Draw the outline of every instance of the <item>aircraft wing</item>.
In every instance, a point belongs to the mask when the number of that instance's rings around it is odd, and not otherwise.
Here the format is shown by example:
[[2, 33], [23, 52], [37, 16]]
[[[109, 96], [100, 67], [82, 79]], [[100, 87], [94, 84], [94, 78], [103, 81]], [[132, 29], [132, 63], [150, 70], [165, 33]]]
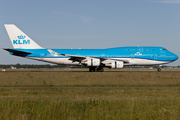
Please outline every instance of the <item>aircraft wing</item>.
[[79, 62], [82, 60], [89, 58], [93, 58], [100, 59], [102, 61], [108, 60], [121, 61], [125, 63], [129, 63], [129, 61], [128, 60], [114, 59], [104, 58], [89, 56], [85, 56], [77, 55], [63, 54], [58, 54], [60, 55], [72, 57], [68, 60], [72, 60], [76, 61], [77, 60]]
[[84, 60], [87, 56], [76, 55], [64, 54], [58, 54], [60, 55], [72, 57], [80, 58], [84, 58]]
[[6, 48], [2, 48], [5, 50], [14, 54], [24, 54], [27, 55], [32, 54], [34, 53], [28, 52], [17, 50]]
[[68, 60], [72, 60], [74, 62], [81, 62], [81, 61], [86, 59], [89, 58], [93, 58], [100, 59], [102, 61], [108, 60], [121, 61], [125, 63], [130, 63], [128, 62], [130, 61], [126, 60], [121, 59], [123, 60], [119, 59], [115, 59], [103, 58], [91, 56], [87, 56], [77, 55], [66, 54], [58, 53], [50, 49], [47, 50], [52, 54], [57, 55], [67, 56], [71, 58]]
[[87, 58], [87, 56], [74, 55], [64, 54], [58, 54], [60, 55], [67, 56], [71, 58], [68, 60], [73, 60], [71, 61], [75, 62], [78, 61], [76, 62], [81, 62], [83, 60]]

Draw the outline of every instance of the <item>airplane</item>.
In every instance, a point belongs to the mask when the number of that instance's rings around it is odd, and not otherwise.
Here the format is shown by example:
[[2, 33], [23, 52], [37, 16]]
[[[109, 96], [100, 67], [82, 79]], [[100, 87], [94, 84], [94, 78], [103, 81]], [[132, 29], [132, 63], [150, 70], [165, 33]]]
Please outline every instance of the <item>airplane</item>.
[[[132, 66], [137, 65], [139, 66], [144, 65], [142, 66], [149, 65], [160, 65], [169, 63], [174, 61], [178, 59], [177, 55], [169, 51], [165, 48], [164, 47], [150, 46], [137, 46], [121, 47], [102, 49], [56, 49], [44, 48], [40, 46], [28, 36], [17, 27], [13, 24], [4, 24], [5, 27], [10, 39], [13, 46], [13, 48], [2, 48], [7, 51], [12, 55], [13, 55], [30, 59], [42, 61], [56, 64], [71, 65], [84, 66], [88, 68], [90, 72], [103, 72], [105, 67], [112, 68], [122, 68], [125, 66]], [[158, 67], [157, 71], [160, 72], [162, 68]]]
[[16, 69], [16, 67], [10, 66], [11, 69]]

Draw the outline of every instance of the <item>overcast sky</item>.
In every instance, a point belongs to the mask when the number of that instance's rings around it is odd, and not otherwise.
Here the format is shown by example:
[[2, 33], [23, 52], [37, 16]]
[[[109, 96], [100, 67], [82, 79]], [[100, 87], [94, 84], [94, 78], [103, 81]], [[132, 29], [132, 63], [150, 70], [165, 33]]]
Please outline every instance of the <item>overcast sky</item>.
[[[109, 48], [113, 47], [145, 45], [146, 46], [161, 46], [166, 48], [170, 51], [180, 56], [180, 0], [0, 0], [0, 57], [0, 64], [46, 64], [48, 63], [30, 60], [10, 55], [8, 52], [3, 50], [2, 48], [12, 48], [12, 45], [3, 24], [14, 24], [24, 32], [41, 46], [45, 48], [93, 48], [91, 49], [100, 48]], [[180, 65], [180, 58], [179, 60], [168, 65]]]

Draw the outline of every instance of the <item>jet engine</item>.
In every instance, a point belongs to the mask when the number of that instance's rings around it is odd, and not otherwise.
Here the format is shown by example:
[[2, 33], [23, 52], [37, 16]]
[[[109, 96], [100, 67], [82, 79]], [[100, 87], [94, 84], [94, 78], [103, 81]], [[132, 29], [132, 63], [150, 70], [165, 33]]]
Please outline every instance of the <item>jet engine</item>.
[[111, 61], [111, 66], [109, 67], [114, 68], [123, 68], [124, 66], [124, 62], [120, 61], [113, 61], [112, 63]]
[[92, 58], [88, 58], [90, 59], [86, 59], [86, 60], [81, 62], [82, 64], [86, 64], [88, 68], [89, 67], [95, 67], [100, 66], [100, 62], [101, 64], [100, 59]]

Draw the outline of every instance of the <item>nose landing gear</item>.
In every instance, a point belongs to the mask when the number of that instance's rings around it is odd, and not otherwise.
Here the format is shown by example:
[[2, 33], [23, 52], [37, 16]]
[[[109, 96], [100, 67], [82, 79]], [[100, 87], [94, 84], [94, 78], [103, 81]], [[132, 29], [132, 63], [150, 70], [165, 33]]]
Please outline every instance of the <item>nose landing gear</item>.
[[158, 68], [157, 71], [160, 72], [161, 72], [161, 68]]
[[162, 69], [161, 68], [162, 65], [159, 65], [157, 69], [158, 72], [161, 72]]

